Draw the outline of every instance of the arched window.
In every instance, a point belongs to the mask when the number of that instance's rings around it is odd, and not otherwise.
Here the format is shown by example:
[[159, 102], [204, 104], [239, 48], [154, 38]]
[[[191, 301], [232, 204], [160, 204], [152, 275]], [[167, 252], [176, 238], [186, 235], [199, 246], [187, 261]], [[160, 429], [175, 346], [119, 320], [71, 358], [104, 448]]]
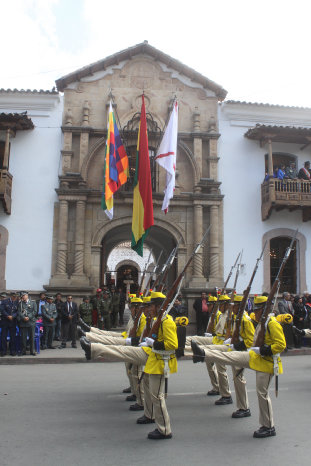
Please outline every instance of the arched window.
[[[291, 238], [279, 236], [270, 240], [270, 273], [271, 287], [274, 282], [286, 251], [290, 244]], [[281, 279], [281, 283], [279, 293], [287, 291], [291, 293], [297, 293], [297, 259], [296, 248], [297, 244], [295, 240], [294, 247], [286, 263]]]

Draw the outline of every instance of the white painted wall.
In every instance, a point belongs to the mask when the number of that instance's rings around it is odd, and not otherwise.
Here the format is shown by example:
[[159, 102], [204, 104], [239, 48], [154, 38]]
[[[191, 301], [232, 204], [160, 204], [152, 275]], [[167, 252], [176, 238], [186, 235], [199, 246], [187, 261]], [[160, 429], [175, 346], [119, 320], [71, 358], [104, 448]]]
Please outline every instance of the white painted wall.
[[20, 289], [41, 290], [43, 285], [49, 282], [51, 270], [53, 219], [54, 202], [58, 199], [54, 190], [58, 185], [58, 174], [62, 136], [61, 132], [62, 110], [62, 96], [52, 94], [20, 93], [13, 92], [4, 94], [0, 93], [0, 112], [17, 113], [27, 111], [35, 126], [34, 130], [24, 131], [18, 131], [15, 138], [11, 139], [10, 166], [9, 170], [13, 177], [12, 200], [12, 215], [6, 215], [1, 206], [0, 223], [9, 231], [9, 239], [6, 260], [6, 283], [7, 289]]
[[[219, 142], [219, 179], [222, 183], [221, 190], [224, 195], [224, 276], [226, 277], [239, 251], [244, 249], [243, 260], [245, 267], [243, 273], [239, 278], [238, 291], [242, 292], [247, 286], [252, 272], [262, 247], [262, 237], [266, 232], [275, 228], [297, 228], [306, 238], [307, 243], [306, 260], [307, 286], [311, 291], [311, 273], [309, 265], [311, 261], [311, 222], [303, 223], [301, 211], [290, 212], [286, 209], [278, 212], [273, 211], [270, 218], [263, 222], [261, 218], [261, 184], [264, 178], [265, 170], [264, 156], [268, 151], [267, 147], [260, 148], [258, 141], [252, 141], [244, 137], [245, 132], [257, 123], [269, 125], [303, 126], [310, 127], [311, 123], [311, 110], [285, 107], [264, 106], [253, 104], [228, 104], [224, 103], [219, 106], [219, 130], [221, 134]], [[298, 168], [302, 167], [304, 162], [311, 159], [310, 151], [311, 146], [303, 151], [300, 150], [300, 145], [272, 143], [273, 152], [284, 152], [298, 155]], [[267, 290], [263, 290], [263, 268], [261, 263], [253, 284], [252, 293], [259, 293]]]

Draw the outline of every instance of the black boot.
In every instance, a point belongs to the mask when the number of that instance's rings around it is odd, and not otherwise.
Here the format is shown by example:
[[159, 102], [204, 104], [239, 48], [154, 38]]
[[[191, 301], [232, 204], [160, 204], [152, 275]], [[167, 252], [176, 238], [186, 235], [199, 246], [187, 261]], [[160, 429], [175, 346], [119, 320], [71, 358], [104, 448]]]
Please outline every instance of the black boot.
[[77, 333], [79, 338], [84, 337], [86, 337], [86, 333], [84, 331], [81, 327], [82, 326], [77, 326]]
[[295, 334], [299, 336], [305, 336], [305, 331], [303, 330], [301, 330], [294, 326], [292, 326], [292, 328]]
[[85, 352], [85, 356], [87, 360], [91, 360], [91, 344], [85, 337], [81, 337], [80, 340], [80, 344], [82, 348]]
[[79, 318], [79, 323], [81, 328], [86, 332], [90, 332], [91, 328], [91, 327], [84, 322], [82, 318]]
[[193, 353], [193, 363], [202, 362], [206, 361], [205, 360], [205, 353], [196, 342], [192, 339], [191, 341], [191, 345]]
[[258, 430], [254, 432], [253, 437], [256, 438], [264, 438], [272, 436], [276, 436], [276, 432], [274, 427], [269, 428], [267, 427], [263, 426], [258, 429]]

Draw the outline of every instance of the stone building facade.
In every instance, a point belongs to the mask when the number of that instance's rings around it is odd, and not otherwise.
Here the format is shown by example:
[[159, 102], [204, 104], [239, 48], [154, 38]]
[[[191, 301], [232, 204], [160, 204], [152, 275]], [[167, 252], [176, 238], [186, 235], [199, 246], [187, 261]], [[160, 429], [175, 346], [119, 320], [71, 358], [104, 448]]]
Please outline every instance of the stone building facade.
[[163, 261], [179, 240], [178, 262], [168, 278], [171, 282], [184, 265], [195, 244], [200, 241], [206, 228], [211, 225], [207, 243], [196, 257], [187, 273], [184, 285], [185, 293], [190, 299], [197, 295], [199, 287], [217, 287], [223, 280], [223, 198], [218, 177], [218, 103], [226, 97], [226, 90], [195, 71], [144, 42], [76, 71], [56, 81], [58, 90], [64, 93], [63, 119], [62, 126], [63, 138], [61, 171], [54, 212], [52, 271], [50, 282], [45, 287], [51, 291], [60, 290], [78, 295], [91, 292], [102, 283], [109, 254], [118, 244], [131, 239], [132, 203], [133, 194], [130, 181], [114, 198], [114, 219], [109, 221], [101, 207], [101, 201], [108, 106], [111, 98], [133, 171], [136, 149], [142, 92], [145, 96], [150, 156], [155, 153], [175, 98], [179, 105], [178, 149], [177, 156], [176, 188], [169, 212], [165, 215], [161, 210], [165, 177], [165, 172], [154, 165], [153, 177], [154, 224], [145, 243], [152, 249], [155, 259], [163, 249]]

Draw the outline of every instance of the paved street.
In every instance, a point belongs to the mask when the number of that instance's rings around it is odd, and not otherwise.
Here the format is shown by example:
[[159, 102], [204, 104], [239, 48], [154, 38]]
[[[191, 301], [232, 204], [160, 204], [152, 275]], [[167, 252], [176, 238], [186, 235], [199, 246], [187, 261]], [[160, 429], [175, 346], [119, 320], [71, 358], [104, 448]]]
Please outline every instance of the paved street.
[[141, 414], [128, 411], [130, 403], [124, 401], [125, 396], [119, 392], [127, 385], [123, 363], [99, 363], [24, 365], [2, 365], [0, 369], [0, 466], [7, 466], [66, 466], [100, 466], [141, 466], [171, 466], [188, 464], [199, 465], [274, 465], [279, 463], [285, 466], [295, 463], [300, 466], [310, 464], [310, 423], [311, 359], [309, 355], [283, 358], [286, 373], [280, 377], [280, 391], [278, 399], [272, 394], [277, 437], [265, 439], [252, 439], [252, 433], [258, 426], [258, 414], [254, 372], [247, 372], [252, 418], [234, 420], [231, 416], [234, 406], [214, 406], [215, 399], [206, 397], [206, 392], [209, 387], [205, 366], [201, 364], [193, 365], [192, 361], [180, 361], [179, 373], [170, 378], [168, 404], [174, 436], [172, 440], [157, 442], [146, 439], [146, 434], [155, 427], [136, 425], [135, 420]]

